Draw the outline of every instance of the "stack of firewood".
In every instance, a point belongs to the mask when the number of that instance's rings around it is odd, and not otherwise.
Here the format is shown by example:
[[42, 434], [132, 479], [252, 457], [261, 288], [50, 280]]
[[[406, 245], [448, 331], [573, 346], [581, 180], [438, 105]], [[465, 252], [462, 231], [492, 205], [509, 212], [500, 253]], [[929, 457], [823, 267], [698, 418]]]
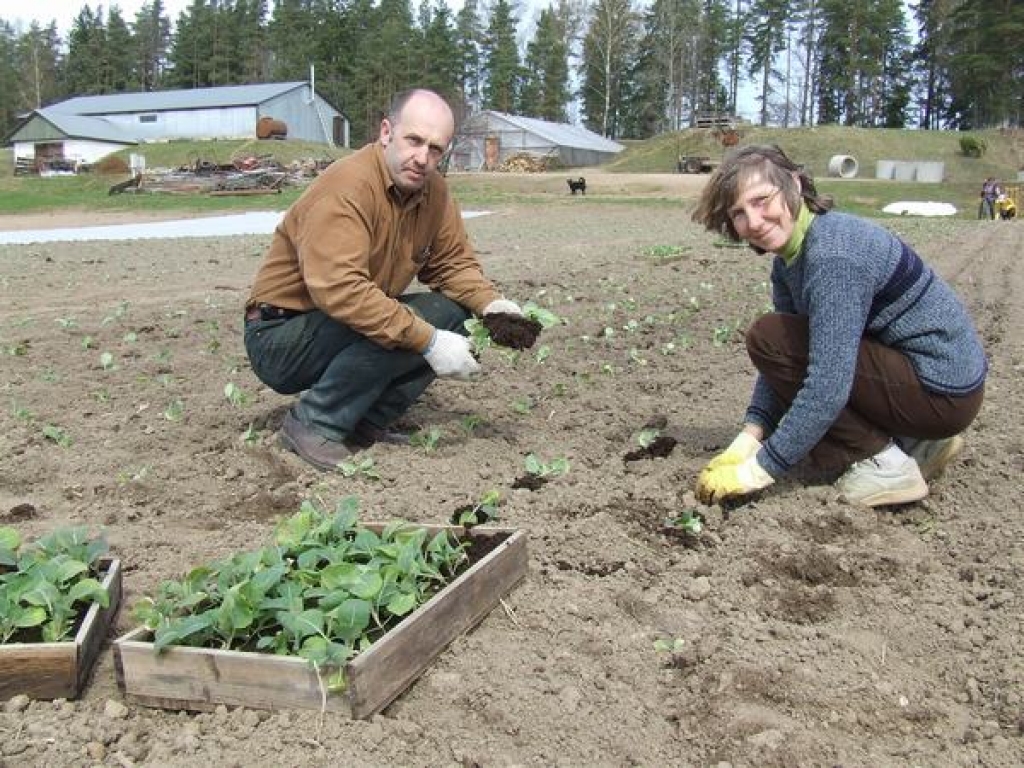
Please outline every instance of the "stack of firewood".
[[499, 166], [498, 170], [504, 172], [542, 173], [548, 171], [548, 162], [546, 158], [521, 153], [509, 157]]

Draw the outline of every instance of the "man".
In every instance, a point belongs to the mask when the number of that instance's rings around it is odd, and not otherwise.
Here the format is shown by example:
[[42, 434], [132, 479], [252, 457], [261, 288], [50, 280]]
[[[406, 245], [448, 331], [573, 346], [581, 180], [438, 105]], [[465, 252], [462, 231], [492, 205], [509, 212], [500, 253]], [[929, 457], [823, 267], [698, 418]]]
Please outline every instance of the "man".
[[[414, 90], [397, 95], [381, 125], [378, 141], [331, 165], [288, 210], [274, 234], [245, 307], [245, 346], [255, 374], [266, 384], [281, 394], [302, 393], [283, 421], [279, 442], [319, 469], [333, 469], [355, 451], [376, 442], [408, 443], [408, 437], [386, 428], [413, 404], [436, 376], [468, 377], [480, 370], [462, 324], [473, 314], [522, 313], [515, 303], [505, 299], [484, 275], [467, 236], [460, 214], [437, 167], [454, 135], [454, 117], [447, 103], [432, 91]], [[432, 291], [404, 294], [415, 277]]]

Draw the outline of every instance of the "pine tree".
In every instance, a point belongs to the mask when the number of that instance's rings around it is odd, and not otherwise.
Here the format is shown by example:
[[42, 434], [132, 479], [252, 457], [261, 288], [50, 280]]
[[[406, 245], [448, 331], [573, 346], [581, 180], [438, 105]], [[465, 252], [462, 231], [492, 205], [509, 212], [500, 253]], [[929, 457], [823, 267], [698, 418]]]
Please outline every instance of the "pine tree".
[[420, 23], [421, 39], [418, 46], [418, 64], [415, 74], [415, 83], [419, 86], [429, 88], [439, 93], [454, 105], [461, 103], [462, 93], [458, 84], [461, 71], [461, 58], [456, 33], [454, 19], [448, 6], [436, 0], [432, 9], [428, 4], [429, 0], [424, 0], [420, 13]]
[[227, 9], [226, 15], [229, 22], [234, 53], [231, 59], [230, 76], [230, 83], [245, 84], [256, 83], [265, 81], [269, 72], [269, 57], [267, 51], [267, 0], [235, 0], [234, 6]]
[[484, 107], [507, 113], [513, 113], [518, 103], [518, 96], [521, 86], [522, 75], [516, 39], [516, 32], [518, 21], [508, 0], [495, 0], [490, 13], [490, 22], [487, 29], [483, 50], [486, 78], [483, 90]]
[[551, 8], [540, 11], [533, 41], [528, 42], [520, 104], [520, 114], [557, 122], [565, 122], [567, 114], [567, 105], [570, 100], [567, 31], [562, 21]]
[[950, 41], [950, 101], [944, 117], [952, 127], [971, 129], [1021, 124], [1024, 98], [1024, 47], [1021, 43], [1021, 32], [1024, 28], [1024, 4], [1018, 0], [965, 0], [948, 14], [952, 30]]
[[167, 54], [170, 41], [170, 22], [164, 10], [163, 0], [153, 0], [142, 5], [136, 15], [134, 25], [135, 63], [135, 78], [137, 86], [142, 90], [149, 91], [157, 90], [162, 86], [164, 74], [167, 64]]
[[787, 21], [791, 14], [791, 10], [789, 0], [752, 0], [747, 12], [746, 21], [746, 42], [749, 47], [748, 73], [752, 76], [760, 76], [760, 92], [758, 98], [760, 104], [759, 121], [761, 125], [767, 125], [769, 112], [770, 99], [774, 91], [774, 85], [781, 78], [775, 67], [776, 57], [785, 47], [787, 40]]
[[105, 92], [125, 92], [139, 88], [136, 75], [136, 65], [134, 52], [135, 46], [132, 33], [116, 4], [109, 9], [104, 44], [104, 83], [103, 87]]
[[89, 95], [105, 93], [106, 30], [101, 8], [95, 14], [89, 6], [85, 4], [73, 21], [68, 38], [68, 51], [64, 70], [66, 92], [75, 95]]
[[461, 101], [467, 114], [480, 108], [482, 101], [482, 49], [484, 32], [480, 19], [476, 0], [465, 0], [456, 17], [456, 43], [459, 55], [459, 71], [456, 78], [456, 84], [461, 93]]

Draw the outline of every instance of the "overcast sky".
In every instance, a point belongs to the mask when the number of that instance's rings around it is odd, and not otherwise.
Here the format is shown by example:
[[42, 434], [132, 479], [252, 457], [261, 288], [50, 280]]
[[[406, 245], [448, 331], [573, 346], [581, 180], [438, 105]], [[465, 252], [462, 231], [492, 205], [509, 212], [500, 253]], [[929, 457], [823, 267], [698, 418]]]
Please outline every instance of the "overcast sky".
[[[0, 0], [0, 18], [15, 26], [20, 21], [26, 28], [35, 19], [43, 27], [56, 20], [59, 31], [66, 35], [74, 19], [86, 4], [95, 12], [102, 6], [105, 19], [110, 7], [117, 6], [120, 10], [122, 17], [128, 22], [133, 22], [138, 9], [144, 4], [146, 0], [119, 0], [115, 2], [89, 2], [85, 0], [45, 0], [34, 2], [25, 2], [25, 0]], [[188, 7], [190, 0], [163, 0], [165, 13], [173, 23], [181, 11]]]

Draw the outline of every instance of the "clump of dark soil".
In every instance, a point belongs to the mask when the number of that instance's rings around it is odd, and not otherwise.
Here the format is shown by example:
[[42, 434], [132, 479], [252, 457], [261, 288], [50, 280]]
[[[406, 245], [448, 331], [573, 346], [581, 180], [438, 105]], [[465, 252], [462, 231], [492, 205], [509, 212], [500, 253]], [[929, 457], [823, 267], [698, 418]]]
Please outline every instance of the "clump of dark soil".
[[514, 480], [510, 487], [513, 489], [524, 489], [532, 491], [538, 490], [546, 483], [548, 478], [538, 475], [526, 474]]
[[668, 457], [672, 453], [678, 442], [674, 437], [663, 435], [653, 440], [650, 444], [628, 452], [623, 457], [626, 462]]
[[541, 323], [533, 319], [518, 315], [507, 313], [493, 313], [484, 316], [481, 321], [495, 344], [517, 350], [529, 349], [534, 345], [542, 329]]

